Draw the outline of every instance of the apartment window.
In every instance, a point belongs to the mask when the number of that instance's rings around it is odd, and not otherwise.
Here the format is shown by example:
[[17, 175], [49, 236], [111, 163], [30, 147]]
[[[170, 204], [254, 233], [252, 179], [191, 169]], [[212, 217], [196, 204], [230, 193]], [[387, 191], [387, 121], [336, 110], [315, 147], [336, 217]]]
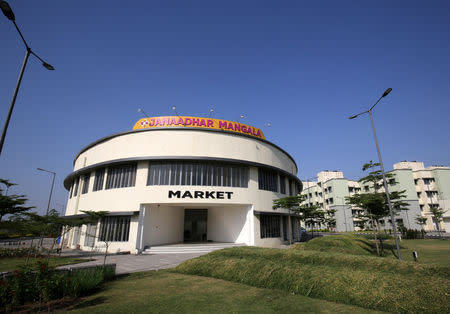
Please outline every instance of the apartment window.
[[315, 192], [315, 196], [317, 197], [318, 196], [318, 192]]
[[388, 180], [388, 184], [394, 185], [395, 184], [395, 180], [396, 179], [392, 178]]
[[137, 166], [134, 162], [134, 164], [127, 164], [108, 168], [108, 173], [106, 183], [106, 189], [122, 188], [135, 186], [136, 174]]
[[261, 238], [277, 238], [281, 236], [280, 220], [280, 216], [278, 215], [269, 215], [261, 214], [260, 217], [260, 222]]
[[79, 185], [80, 177], [77, 177], [74, 184], [73, 191], [73, 195], [74, 197], [77, 196], [78, 192], [78, 189]]
[[385, 226], [385, 221], [383, 220], [381, 220], [379, 221], [381, 226]]
[[280, 175], [280, 193], [285, 194], [286, 194], [286, 177], [284, 175]]
[[260, 190], [265, 190], [269, 191], [278, 192], [277, 182], [278, 178], [278, 176], [277, 172], [268, 169], [260, 168], [258, 170], [258, 185]]
[[201, 163], [197, 162], [181, 161], [157, 161], [150, 162], [147, 181], [147, 185], [181, 185], [204, 186], [248, 187], [249, 174], [248, 167], [244, 166], [224, 164], [225, 163], [207, 162]]
[[129, 238], [129, 233], [131, 216], [110, 216], [102, 218], [100, 225], [99, 239], [100, 241], [121, 242], [127, 242]]
[[95, 172], [95, 176], [93, 190], [94, 191], [102, 190], [103, 188], [104, 178], [105, 172], [105, 168], [101, 168], [103, 169], [99, 169]]
[[83, 179], [82, 194], [86, 194], [88, 192], [90, 179], [90, 173], [85, 175], [84, 175]]
[[414, 179], [414, 184], [417, 185], [418, 185], [418, 180], [420, 179]]
[[420, 205], [420, 211], [423, 211], [424, 209], [424, 205]]
[[417, 192], [417, 197], [420, 198], [421, 196], [421, 192]]
[[332, 191], [332, 187], [330, 187], [332, 186], [328, 187], [328, 192], [331, 193]]
[[333, 204], [334, 202], [333, 198], [330, 198], [329, 201], [330, 204]]
[[352, 187], [348, 187], [348, 191], [351, 192], [355, 191], [354, 190], [354, 188]]
[[329, 204], [329, 200], [327, 198], [326, 200], [326, 204], [328, 205]]
[[435, 182], [434, 178], [423, 178], [424, 183], [425, 185], [429, 185], [430, 183]]
[[323, 196], [322, 192], [319, 192], [319, 196], [322, 197]]
[[365, 193], [366, 192], [370, 191], [369, 190], [369, 186], [364, 186]]
[[311, 198], [312, 197], [312, 193], [309, 193], [309, 197]]

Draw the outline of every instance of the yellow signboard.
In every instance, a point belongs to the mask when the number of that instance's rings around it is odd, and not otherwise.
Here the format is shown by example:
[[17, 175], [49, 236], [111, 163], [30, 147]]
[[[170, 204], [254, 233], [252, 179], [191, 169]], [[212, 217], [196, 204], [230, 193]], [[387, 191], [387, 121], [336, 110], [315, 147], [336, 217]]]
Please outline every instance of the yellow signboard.
[[265, 139], [263, 132], [259, 129], [254, 127], [236, 122], [233, 122], [225, 120], [208, 118], [196, 117], [174, 116], [165, 116], [161, 117], [150, 117], [141, 119], [134, 125], [133, 130], [152, 128], [181, 127], [179, 128], [197, 128], [221, 130], [244, 134], [258, 138]]

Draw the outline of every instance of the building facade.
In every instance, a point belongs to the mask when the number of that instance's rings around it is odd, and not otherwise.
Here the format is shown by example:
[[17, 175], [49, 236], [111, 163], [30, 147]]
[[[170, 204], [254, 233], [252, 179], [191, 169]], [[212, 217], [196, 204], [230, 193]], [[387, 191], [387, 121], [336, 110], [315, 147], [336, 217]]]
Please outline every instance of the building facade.
[[75, 158], [73, 172], [66, 177], [64, 184], [69, 193], [66, 217], [83, 217], [85, 211], [103, 211], [108, 213], [100, 222], [72, 229], [64, 242], [70, 247], [86, 250], [96, 249], [101, 250], [108, 244], [109, 252], [124, 251], [139, 253], [147, 247], [165, 244], [188, 242], [203, 242], [207, 241], [241, 243], [248, 245], [272, 246], [285, 242], [296, 228], [299, 222], [290, 216], [287, 210], [272, 210], [273, 199], [298, 194], [302, 188], [302, 183], [297, 177], [297, 165], [291, 156], [281, 148], [266, 140], [261, 130], [239, 123], [215, 119], [176, 116], [170, 117], [144, 118], [138, 121], [133, 130], [105, 137], [89, 145], [80, 151]]
[[[423, 227], [417, 223], [416, 216], [426, 217], [427, 221], [423, 228], [427, 231], [450, 230], [450, 167], [434, 166], [425, 168], [423, 162], [410, 162], [405, 161], [394, 164], [394, 170], [387, 172], [394, 175], [396, 184], [389, 184], [390, 191], [405, 191], [403, 201], [407, 203], [409, 210], [401, 211], [396, 217], [397, 223], [405, 226], [406, 228], [419, 230]], [[336, 230], [340, 232], [358, 230], [361, 226], [361, 222], [357, 217], [362, 210], [346, 204], [345, 198], [358, 193], [368, 193], [373, 192], [373, 188], [368, 184], [364, 184], [345, 178], [341, 171], [323, 171], [318, 174], [316, 181], [304, 181], [302, 194], [306, 196], [306, 202], [312, 205], [318, 205], [321, 210], [335, 210]], [[439, 224], [434, 220], [430, 211], [432, 207], [444, 209], [443, 221]], [[381, 229], [392, 229], [389, 216], [380, 221]], [[379, 190], [384, 191], [384, 187]]]

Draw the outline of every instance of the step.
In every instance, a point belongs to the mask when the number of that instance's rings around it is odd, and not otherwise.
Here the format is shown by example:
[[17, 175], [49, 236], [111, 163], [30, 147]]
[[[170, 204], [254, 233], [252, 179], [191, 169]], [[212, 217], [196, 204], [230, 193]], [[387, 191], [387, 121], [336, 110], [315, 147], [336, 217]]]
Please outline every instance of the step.
[[245, 246], [245, 244], [231, 243], [227, 244], [204, 244], [192, 245], [188, 244], [184, 245], [180, 244], [168, 245], [155, 246], [145, 249], [141, 254], [166, 254], [201, 253], [208, 253], [213, 251], [231, 247], [241, 246]]

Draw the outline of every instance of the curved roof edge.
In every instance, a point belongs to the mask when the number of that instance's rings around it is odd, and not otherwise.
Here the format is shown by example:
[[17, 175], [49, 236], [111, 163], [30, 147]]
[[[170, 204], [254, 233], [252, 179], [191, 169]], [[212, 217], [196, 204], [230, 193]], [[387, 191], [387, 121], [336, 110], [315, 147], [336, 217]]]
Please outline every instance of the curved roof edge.
[[296, 169], [296, 174], [298, 174], [298, 168], [297, 164], [292, 156], [283, 149], [277, 145], [271, 142], [264, 139], [257, 138], [249, 135], [232, 132], [231, 131], [210, 129], [189, 128], [183, 127], [184, 128], [176, 127], [169, 127], [165, 128], [155, 128], [136, 130], [127, 131], [113, 134], [99, 139], [89, 144], [80, 150], [80, 151], [75, 157], [73, 161], [74, 166], [77, 158], [84, 152], [90, 148], [115, 137], [116, 137], [133, 133], [141, 132], [154, 131], [163, 131], [168, 130], [179, 131], [188, 130], [192, 131], [209, 132], [215, 132], [224, 133], [228, 135], [239, 136], [245, 137], [263, 142], [268, 144], [278, 149], [289, 157], [293, 162]]
[[295, 175], [288, 172], [284, 170], [273, 166], [260, 163], [243, 160], [223, 158], [208, 157], [202, 156], [155, 156], [151, 157], [141, 157], [125, 158], [113, 160], [108, 161], [95, 164], [82, 168], [69, 174], [64, 180], [64, 187], [68, 190], [70, 190], [70, 186], [72, 182], [75, 177], [94, 170], [97, 168], [103, 167], [107, 165], [116, 165], [131, 162], [143, 161], [160, 160], [190, 160], [194, 161], [203, 160], [223, 162], [260, 167], [264, 167], [272, 169], [282, 173], [288, 177], [296, 180], [300, 185], [302, 190], [303, 185], [300, 179]]

